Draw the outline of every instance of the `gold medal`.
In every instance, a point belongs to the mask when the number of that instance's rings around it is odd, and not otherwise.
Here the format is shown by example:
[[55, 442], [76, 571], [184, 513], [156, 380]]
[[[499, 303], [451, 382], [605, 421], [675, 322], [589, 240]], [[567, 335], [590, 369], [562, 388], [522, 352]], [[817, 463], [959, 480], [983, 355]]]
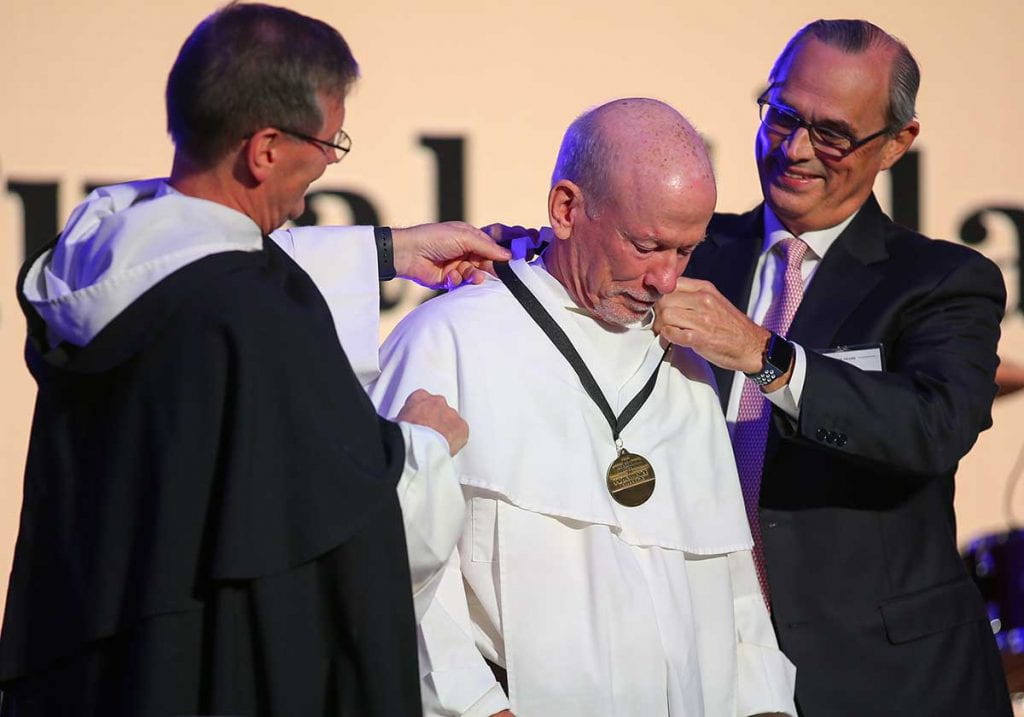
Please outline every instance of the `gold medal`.
[[609, 425], [618, 454], [607, 470], [606, 481], [610, 494], [619, 504], [629, 507], [636, 507], [646, 502], [653, 493], [655, 486], [655, 475], [652, 466], [644, 457], [627, 452], [622, 446], [621, 433], [651, 395], [658, 377], [660, 368], [672, 347], [672, 343], [666, 346], [661, 359], [642, 388], [627, 404], [620, 415], [616, 416], [593, 376], [565, 333], [507, 263], [495, 262], [494, 269], [499, 278], [548, 337], [576, 372], [585, 391], [601, 411]]
[[653, 493], [655, 486], [655, 474], [652, 466], [645, 458], [639, 455], [630, 453], [623, 448], [619, 448], [619, 454], [608, 468], [606, 480], [608, 489], [611, 495], [619, 504], [629, 507], [635, 507], [641, 505], [647, 501]]

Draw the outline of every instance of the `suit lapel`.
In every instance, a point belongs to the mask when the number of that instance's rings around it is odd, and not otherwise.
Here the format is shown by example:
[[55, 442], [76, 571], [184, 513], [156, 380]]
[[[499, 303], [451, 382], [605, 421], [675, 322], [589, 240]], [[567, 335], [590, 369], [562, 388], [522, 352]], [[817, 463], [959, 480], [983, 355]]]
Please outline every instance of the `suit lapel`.
[[888, 257], [884, 242], [885, 217], [872, 195], [854, 219], [829, 249], [817, 270], [794, 318], [787, 336], [809, 350], [832, 347], [836, 332], [850, 314], [864, 299], [881, 279], [881, 274], [871, 265]]

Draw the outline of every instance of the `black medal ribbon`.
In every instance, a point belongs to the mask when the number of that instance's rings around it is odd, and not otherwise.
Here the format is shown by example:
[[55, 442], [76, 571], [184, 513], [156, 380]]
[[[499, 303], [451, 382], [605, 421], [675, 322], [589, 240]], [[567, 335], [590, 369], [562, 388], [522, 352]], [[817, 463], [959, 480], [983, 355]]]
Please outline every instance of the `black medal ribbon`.
[[[592, 374], [566, 334], [510, 267], [507, 262], [495, 262], [494, 267], [496, 274], [535, 322], [544, 332], [576, 372], [586, 392], [597, 405], [606, 419], [612, 431], [613, 438], [618, 446], [621, 432], [648, 399], [652, 392], [656, 383], [661, 361], [657, 365], [650, 377], [642, 388], [617, 418]], [[671, 343], [665, 350], [662, 360], [671, 348]]]

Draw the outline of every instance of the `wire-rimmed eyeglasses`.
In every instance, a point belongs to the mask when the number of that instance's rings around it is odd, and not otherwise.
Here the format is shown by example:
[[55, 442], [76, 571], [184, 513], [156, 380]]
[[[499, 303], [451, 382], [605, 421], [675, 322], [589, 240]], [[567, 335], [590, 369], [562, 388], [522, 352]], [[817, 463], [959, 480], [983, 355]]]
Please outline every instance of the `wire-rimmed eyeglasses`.
[[335, 154], [334, 158], [329, 160], [329, 164], [337, 163], [347, 155], [351, 149], [352, 143], [351, 137], [342, 129], [339, 129], [337, 133], [328, 141], [290, 129], [279, 127], [280, 131], [292, 136], [315, 144], [320, 147], [334, 150]]

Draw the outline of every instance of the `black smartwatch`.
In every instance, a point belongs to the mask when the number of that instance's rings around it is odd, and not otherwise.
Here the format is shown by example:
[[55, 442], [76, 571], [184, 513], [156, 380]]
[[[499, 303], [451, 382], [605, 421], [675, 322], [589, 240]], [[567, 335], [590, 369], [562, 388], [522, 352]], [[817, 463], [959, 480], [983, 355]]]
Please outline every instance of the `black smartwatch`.
[[390, 227], [383, 226], [381, 227], [374, 227], [374, 236], [377, 250], [378, 268], [378, 276], [380, 281], [388, 281], [395, 278], [397, 274], [394, 262], [394, 254], [392, 234]]
[[771, 383], [786, 373], [789, 369], [792, 363], [794, 355], [794, 349], [793, 344], [787, 341], [775, 333], [771, 332], [762, 354], [762, 365], [759, 371], [754, 373], [745, 373], [745, 376], [759, 386], [764, 386]]

